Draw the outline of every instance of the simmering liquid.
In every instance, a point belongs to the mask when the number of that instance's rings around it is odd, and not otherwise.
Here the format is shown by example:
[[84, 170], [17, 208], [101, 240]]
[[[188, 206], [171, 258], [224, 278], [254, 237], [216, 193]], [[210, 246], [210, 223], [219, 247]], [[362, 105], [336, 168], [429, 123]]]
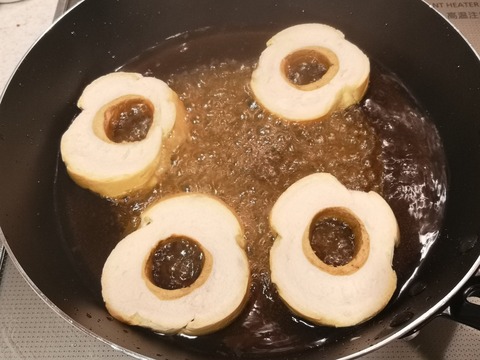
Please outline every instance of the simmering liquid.
[[[77, 187], [60, 167], [57, 190], [60, 219], [67, 243], [79, 270], [96, 294], [100, 294], [100, 276], [104, 261], [117, 242], [137, 227], [142, 210], [164, 196], [177, 193], [198, 192], [214, 195], [226, 202], [237, 214], [244, 227], [252, 276], [251, 296], [246, 308], [233, 324], [214, 334], [193, 338], [174, 336], [167, 338], [184, 346], [228, 356], [299, 351], [321, 346], [332, 333], [332, 329], [313, 325], [292, 315], [279, 298], [270, 280], [268, 255], [275, 236], [269, 228], [268, 215], [275, 201], [286, 188], [304, 176], [317, 172], [329, 172], [350, 189], [379, 192], [387, 201], [396, 215], [401, 231], [401, 243], [396, 251], [394, 265], [401, 286], [410, 277], [422, 256], [422, 235], [438, 233], [442, 217], [446, 185], [443, 152], [435, 127], [395, 75], [373, 62], [369, 89], [363, 101], [322, 121], [303, 124], [287, 122], [266, 112], [256, 103], [249, 87], [250, 77], [266, 41], [273, 34], [266, 32], [233, 32], [180, 38], [144, 53], [126, 65], [122, 70], [138, 72], [164, 80], [179, 96], [186, 106], [188, 138], [172, 155], [170, 168], [163, 174], [157, 187], [149, 193], [135, 195], [116, 201], [106, 200]], [[337, 336], [348, 333], [348, 329], [335, 329]]]
[[141, 141], [146, 137], [153, 120], [153, 106], [151, 103], [141, 99], [131, 98], [122, 101], [108, 108], [105, 112], [105, 132], [107, 137], [112, 141], [117, 143]]
[[173, 290], [178, 289], [185, 288], [193, 284], [197, 279], [202, 271], [204, 263], [204, 254], [199, 244], [195, 241], [184, 236], [173, 236], [165, 240], [156, 246], [147, 262], [149, 276], [153, 284], [163, 289]]
[[235, 60], [217, 61], [169, 77], [168, 82], [184, 102], [187, 110], [187, 122], [190, 126], [190, 138], [173, 155], [171, 168], [162, 178], [157, 190], [158, 196], [183, 192], [198, 192], [212, 194], [220, 198], [235, 210], [244, 226], [248, 246], [247, 251], [254, 278], [262, 278], [263, 283], [269, 278], [269, 250], [274, 238], [268, 222], [269, 213], [275, 201], [285, 189], [298, 179], [315, 172], [330, 172], [350, 188], [382, 191], [382, 165], [379, 160], [381, 148], [361, 108], [353, 108], [314, 125], [303, 125], [290, 123], [268, 114], [254, 102], [248, 86], [255, 59], [241, 62]]
[[350, 226], [345, 222], [337, 218], [326, 218], [319, 221], [314, 221], [311, 226], [309, 241], [312, 249], [318, 258], [328, 265], [335, 266], [340, 266], [348, 264], [352, 259], [355, 254], [355, 235]]

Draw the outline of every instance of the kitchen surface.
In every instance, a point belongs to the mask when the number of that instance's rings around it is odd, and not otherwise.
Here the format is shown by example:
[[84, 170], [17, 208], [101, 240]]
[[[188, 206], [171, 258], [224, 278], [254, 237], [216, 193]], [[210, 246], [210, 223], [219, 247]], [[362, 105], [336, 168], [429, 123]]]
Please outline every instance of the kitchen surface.
[[[117, 350], [77, 328], [64, 319], [47, 305], [25, 281], [6, 253], [0, 272], [0, 360], [13, 359], [132, 359], [132, 357]], [[24, 0], [19, 2], [0, 3], [0, 90], [6, 86], [11, 75], [22, 58], [38, 37], [48, 29], [55, 17], [59, 16], [66, 9], [67, 1], [57, 0]], [[444, 318], [435, 318], [415, 336], [411, 336], [408, 340], [398, 340], [363, 358], [370, 359], [480, 359], [480, 331], [454, 323]], [[435, 1], [429, 0], [428, 3], [439, 12], [461, 32], [472, 46], [480, 52], [480, 1]]]

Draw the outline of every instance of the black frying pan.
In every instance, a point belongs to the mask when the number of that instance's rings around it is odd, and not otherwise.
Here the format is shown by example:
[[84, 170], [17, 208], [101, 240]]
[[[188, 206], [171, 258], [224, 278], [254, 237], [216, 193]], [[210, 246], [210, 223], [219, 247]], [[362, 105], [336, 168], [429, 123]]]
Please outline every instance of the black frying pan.
[[[479, 280], [472, 277], [480, 263], [479, 221], [480, 217], [480, 145], [480, 61], [461, 36], [441, 17], [420, 0], [327, 0], [273, 1], [245, 0], [240, 2], [215, 0], [137, 0], [90, 0], [82, 3], [57, 22], [34, 46], [20, 65], [5, 92], [0, 107], [0, 161], [2, 172], [0, 222], [10, 255], [26, 279], [59, 314], [98, 338], [121, 347], [128, 352], [156, 358], [211, 359], [215, 354], [202, 354], [174, 344], [148, 331], [124, 325], [110, 318], [96, 292], [89, 287], [72, 259], [75, 249], [69, 248], [62, 217], [57, 211], [55, 182], [62, 167], [57, 163], [60, 137], [77, 112], [76, 101], [84, 86], [100, 75], [113, 71], [147, 49], [162, 44], [163, 40], [173, 35], [208, 28], [218, 31], [259, 28], [280, 29], [296, 23], [315, 22], [327, 23], [340, 29], [372, 58], [394, 71], [413, 93], [434, 120], [443, 141], [448, 169], [448, 188], [446, 211], [441, 234], [426, 256], [412, 271], [413, 277], [385, 310], [369, 322], [346, 330], [330, 329], [326, 338], [314, 349], [301, 354], [289, 354], [293, 358], [335, 358], [359, 356], [418, 328], [449, 305], [450, 313], [473, 326], [480, 327], [478, 306], [465, 303], [468, 296], [479, 296]], [[453, 297], [461, 289], [461, 296]]]

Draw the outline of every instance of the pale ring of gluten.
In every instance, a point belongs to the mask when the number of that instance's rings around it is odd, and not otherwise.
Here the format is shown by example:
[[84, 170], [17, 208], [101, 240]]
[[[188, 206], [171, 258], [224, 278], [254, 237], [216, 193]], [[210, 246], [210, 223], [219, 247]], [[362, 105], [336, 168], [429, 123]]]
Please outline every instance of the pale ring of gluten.
[[[343, 33], [332, 27], [322, 24], [303, 24], [290, 27], [276, 34], [267, 42], [267, 46], [260, 56], [257, 67], [252, 74], [250, 85], [256, 99], [259, 103], [271, 112], [287, 120], [298, 121], [309, 121], [323, 118], [335, 110], [340, 110], [359, 102], [364, 95], [368, 86], [370, 70], [370, 63], [368, 57], [355, 45], [346, 40]], [[285, 62], [287, 58], [305, 50], [317, 53], [329, 63], [328, 71], [319, 79], [312, 83], [301, 86], [292, 83], [285, 74]]]
[[[195, 194], [182, 194], [163, 199], [145, 211], [142, 217], [140, 228], [121, 240], [111, 253], [104, 265], [102, 276], [102, 294], [107, 308], [111, 315], [124, 322], [149, 328], [155, 331], [167, 334], [180, 333], [191, 335], [200, 335], [215, 331], [227, 325], [239, 314], [247, 300], [250, 278], [250, 271], [245, 249], [245, 242], [243, 230], [236, 216], [224, 203], [209, 195]], [[151, 253], [159, 243], [172, 236], [185, 236], [198, 242], [207, 256], [203, 269], [196, 281], [190, 287], [171, 290], [159, 288], [145, 275], [146, 262]]]
[[[316, 324], [340, 327], [356, 325], [372, 317], [384, 308], [396, 289], [396, 275], [392, 267], [394, 248], [399, 239], [399, 231], [396, 219], [391, 209], [384, 199], [376, 193], [348, 190], [332, 175], [325, 173], [316, 173], [308, 176], [296, 182], [285, 191], [274, 204], [270, 216], [270, 225], [277, 235], [270, 253], [271, 276], [281, 298], [294, 313]], [[356, 223], [356, 241], [360, 241], [360, 248], [352, 261], [345, 265], [336, 267], [325, 264], [312, 251], [308, 237], [310, 226], [316, 215], [326, 211], [336, 213], [342, 218], [342, 212], [346, 213], [350, 223]]]
[[[162, 141], [172, 130], [178, 117], [183, 115], [183, 105], [176, 94], [161, 80], [151, 77], [145, 77], [136, 73], [117, 72], [105, 75], [95, 80], [85, 88], [77, 104], [82, 111], [74, 120], [63, 136], [61, 142], [61, 155], [69, 174], [78, 185], [91, 190], [105, 197], [119, 197], [148, 186], [153, 186], [156, 181], [154, 175], [160, 161], [160, 155], [162, 147]], [[149, 102], [153, 108], [153, 117], [151, 125], [144, 139], [137, 141], [114, 142], [107, 137], [103, 122], [104, 114], [109, 105], [114, 105], [126, 98], [138, 98]]]

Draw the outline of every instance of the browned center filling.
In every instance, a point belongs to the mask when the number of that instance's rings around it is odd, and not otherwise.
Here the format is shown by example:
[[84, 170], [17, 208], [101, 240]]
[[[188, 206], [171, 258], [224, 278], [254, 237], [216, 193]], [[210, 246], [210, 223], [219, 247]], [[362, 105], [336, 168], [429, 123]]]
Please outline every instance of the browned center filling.
[[147, 273], [150, 277], [151, 282], [162, 289], [171, 290], [179, 289], [188, 287], [194, 283], [201, 274], [205, 260], [205, 255], [197, 242], [185, 236], [171, 236], [167, 240], [161, 241], [153, 251], [147, 263], [148, 270]]
[[303, 49], [295, 52], [287, 56], [283, 61], [284, 73], [287, 78], [292, 84], [300, 86], [311, 84], [321, 79], [328, 71], [332, 64], [330, 60], [325, 55], [318, 51], [311, 49]]
[[320, 213], [313, 221], [310, 227], [310, 234], [309, 238], [312, 249], [318, 258], [326, 264], [332, 266], [342, 266], [351, 262], [357, 251], [356, 246], [356, 238], [355, 233], [350, 226], [349, 223], [338, 217], [327, 217]]
[[150, 101], [144, 98], [132, 96], [134, 97], [127, 97], [109, 106], [104, 113], [104, 128], [106, 136], [112, 141], [116, 143], [141, 141], [145, 139], [153, 121], [154, 106]]

